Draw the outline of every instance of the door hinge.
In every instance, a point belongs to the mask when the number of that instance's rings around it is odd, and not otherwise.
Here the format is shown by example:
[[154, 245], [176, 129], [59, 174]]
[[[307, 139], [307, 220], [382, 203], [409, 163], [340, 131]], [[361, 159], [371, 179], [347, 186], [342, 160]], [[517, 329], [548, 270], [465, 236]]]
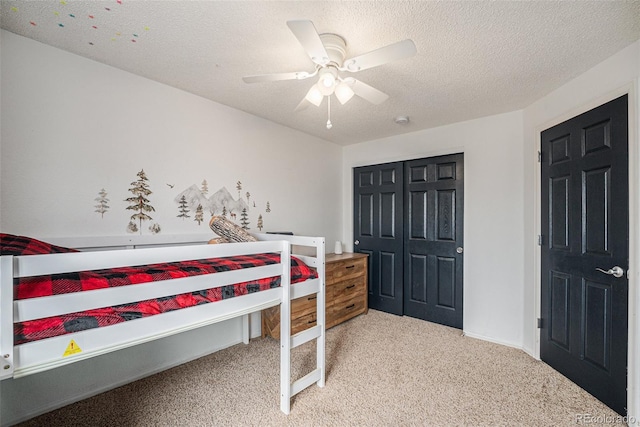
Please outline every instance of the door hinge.
[[542, 328], [543, 323], [542, 318], [537, 318], [537, 328], [540, 329]]
[[543, 239], [542, 235], [538, 235], [537, 242], [538, 246], [542, 246], [543, 244]]
[[541, 151], [538, 151], [538, 163], [541, 163], [542, 159], [542, 155]]

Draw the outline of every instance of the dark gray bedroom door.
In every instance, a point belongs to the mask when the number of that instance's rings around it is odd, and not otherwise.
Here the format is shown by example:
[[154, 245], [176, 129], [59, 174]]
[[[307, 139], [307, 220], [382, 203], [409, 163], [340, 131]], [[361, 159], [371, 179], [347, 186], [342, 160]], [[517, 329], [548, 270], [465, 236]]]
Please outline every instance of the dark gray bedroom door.
[[462, 287], [463, 153], [404, 162], [399, 162], [354, 168], [354, 251], [369, 254], [369, 307], [399, 315], [406, 315], [462, 329]]
[[403, 178], [403, 162], [354, 168], [354, 248], [356, 252], [369, 254], [369, 278], [368, 303], [370, 308], [399, 315], [403, 314]]
[[404, 276], [404, 314], [413, 317], [462, 329], [463, 323], [462, 303], [463, 299], [463, 226], [463, 154], [450, 155], [409, 161], [405, 163], [405, 175], [406, 195], [405, 199]]
[[628, 238], [629, 234], [628, 135], [627, 96], [623, 96], [542, 132], [541, 137], [541, 226], [542, 231], [541, 266], [541, 359], [619, 413], [626, 414], [628, 315]]

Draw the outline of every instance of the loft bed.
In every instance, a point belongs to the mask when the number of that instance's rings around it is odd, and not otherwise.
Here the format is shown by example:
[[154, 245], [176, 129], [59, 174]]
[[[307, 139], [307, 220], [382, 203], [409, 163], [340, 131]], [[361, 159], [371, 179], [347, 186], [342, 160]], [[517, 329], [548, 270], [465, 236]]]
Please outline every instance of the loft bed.
[[[242, 243], [206, 244], [211, 235], [169, 236], [163, 240], [156, 236], [49, 239], [51, 245], [31, 238], [20, 255], [0, 255], [0, 380], [26, 376], [207, 325], [242, 316], [242, 342], [249, 343], [249, 314], [277, 305], [281, 307], [280, 370], [280, 409], [289, 415], [291, 397], [315, 383], [322, 388], [325, 380], [324, 275], [325, 238], [269, 234], [252, 234], [259, 241]], [[290, 335], [290, 300], [317, 293], [317, 325], [294, 335]], [[316, 339], [316, 369], [296, 381], [291, 381], [291, 349]], [[175, 265], [186, 265], [185, 272], [174, 270]], [[55, 282], [62, 277], [66, 282]]]

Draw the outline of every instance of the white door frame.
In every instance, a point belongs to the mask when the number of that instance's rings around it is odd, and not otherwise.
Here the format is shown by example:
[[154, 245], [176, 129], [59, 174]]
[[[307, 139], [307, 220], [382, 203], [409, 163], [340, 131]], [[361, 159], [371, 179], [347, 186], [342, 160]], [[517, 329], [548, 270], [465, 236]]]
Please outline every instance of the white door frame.
[[[640, 336], [640, 291], [638, 287], [640, 283], [640, 234], [640, 212], [638, 192], [640, 188], [639, 178], [640, 174], [640, 147], [638, 131], [638, 86], [633, 82], [593, 100], [545, 123], [536, 127], [536, 148], [540, 151], [541, 143], [541, 132], [563, 122], [626, 94], [628, 98], [628, 152], [629, 174], [629, 285], [628, 308], [628, 363], [627, 386], [627, 415], [640, 420]], [[541, 317], [540, 308], [541, 279], [540, 275], [541, 263], [541, 247], [537, 245], [537, 236], [542, 234], [540, 213], [541, 203], [541, 174], [540, 165], [537, 160], [537, 155], [534, 155], [535, 185], [534, 214], [535, 222], [535, 258], [534, 293], [535, 297], [534, 314], [531, 324], [534, 329], [535, 344], [533, 357], [540, 359], [540, 331], [537, 327], [537, 318]]]

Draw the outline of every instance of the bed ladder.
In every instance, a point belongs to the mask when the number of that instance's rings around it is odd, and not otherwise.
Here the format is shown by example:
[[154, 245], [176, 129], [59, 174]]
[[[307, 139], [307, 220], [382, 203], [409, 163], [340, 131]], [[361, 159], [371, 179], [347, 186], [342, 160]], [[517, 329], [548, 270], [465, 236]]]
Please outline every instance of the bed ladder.
[[[325, 266], [324, 256], [325, 252], [323, 237], [316, 243], [316, 252], [318, 278], [306, 289], [306, 284], [299, 284], [294, 287], [296, 292], [292, 295], [291, 286], [284, 286], [284, 283], [290, 285], [290, 268], [286, 265], [286, 280], [283, 275], [283, 296], [280, 312], [281, 382], [281, 410], [286, 414], [290, 413], [291, 398], [301, 391], [316, 383], [320, 387], [324, 387], [325, 383]], [[316, 303], [316, 310], [317, 316], [316, 325], [291, 336], [291, 304], [292, 296], [296, 298], [314, 293], [317, 294]], [[316, 340], [316, 368], [298, 380], [291, 382], [291, 350], [314, 339]]]

